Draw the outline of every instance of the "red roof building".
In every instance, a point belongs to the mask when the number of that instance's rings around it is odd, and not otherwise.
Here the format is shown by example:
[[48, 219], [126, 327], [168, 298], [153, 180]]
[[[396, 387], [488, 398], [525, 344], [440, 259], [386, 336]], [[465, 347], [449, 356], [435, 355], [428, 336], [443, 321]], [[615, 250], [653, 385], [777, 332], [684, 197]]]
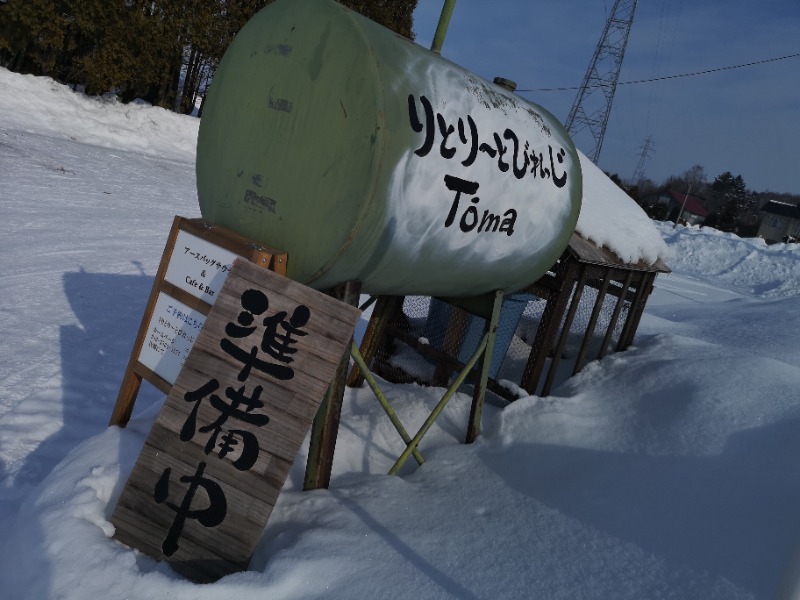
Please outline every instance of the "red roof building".
[[699, 197], [689, 194], [668, 190], [663, 190], [644, 197], [642, 201], [647, 208], [650, 215], [657, 219], [682, 222], [692, 225], [701, 225], [710, 214], [702, 205]]

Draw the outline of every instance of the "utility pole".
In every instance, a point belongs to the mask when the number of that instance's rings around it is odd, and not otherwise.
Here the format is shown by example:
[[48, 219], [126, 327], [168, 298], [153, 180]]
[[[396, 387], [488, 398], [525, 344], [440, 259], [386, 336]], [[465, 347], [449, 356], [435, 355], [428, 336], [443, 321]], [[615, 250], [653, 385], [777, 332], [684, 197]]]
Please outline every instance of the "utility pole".
[[638, 0], [616, 0], [610, 14], [565, 125], [578, 146], [583, 146], [574, 138], [588, 128], [591, 137], [589, 143], [584, 146], [586, 155], [596, 164], [599, 158], [624, 55]]
[[688, 188], [683, 200], [680, 210], [674, 222], [673, 229], [676, 229], [677, 225], [680, 220], [685, 208], [688, 199], [691, 193], [692, 187], [694, 182], [689, 182]]

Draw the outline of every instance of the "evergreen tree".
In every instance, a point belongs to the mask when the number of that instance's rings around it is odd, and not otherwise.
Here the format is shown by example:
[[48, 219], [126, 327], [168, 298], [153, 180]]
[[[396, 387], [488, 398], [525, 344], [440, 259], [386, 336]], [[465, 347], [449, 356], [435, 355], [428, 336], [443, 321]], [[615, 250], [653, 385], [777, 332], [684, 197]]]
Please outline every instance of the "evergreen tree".
[[153, 64], [148, 58], [150, 44], [156, 45], [147, 31], [148, 22], [145, 15], [136, 7], [135, 3], [111, 2], [104, 0], [84, 0], [74, 3], [73, 12], [75, 31], [75, 55], [71, 62], [72, 66], [66, 77], [67, 82], [81, 82], [85, 87], [86, 93], [92, 95], [113, 91], [128, 99], [133, 99], [141, 89], [136, 89], [140, 82], [153, 76]]
[[181, 99], [179, 111], [187, 114], [191, 113], [196, 105], [198, 97], [205, 91], [222, 56], [236, 34], [253, 15], [273, 0], [243, 0], [224, 2], [216, 0], [203, 0], [203, 10], [196, 14], [189, 25], [186, 48], [184, 49], [183, 84], [180, 93]]
[[336, 0], [345, 6], [354, 10], [401, 35], [413, 40], [414, 34], [412, 29], [413, 23], [413, 13], [419, 0]]
[[18, 72], [50, 76], [59, 80], [65, 68], [65, 55], [73, 50], [68, 32], [71, 20], [70, 2], [63, 0], [10, 0], [0, 5], [0, 64]]
[[717, 203], [722, 207], [719, 214], [718, 228], [723, 231], [736, 232], [738, 224], [752, 199], [752, 195], [748, 193], [745, 183], [741, 175], [734, 176], [728, 171], [716, 177], [711, 186], [711, 193]]
[[[0, 64], [14, 71], [50, 76], [63, 83], [83, 85], [89, 94], [118, 93], [125, 102], [140, 97], [155, 105], [190, 113], [210, 80], [222, 56], [235, 35], [254, 14], [268, 4], [270, 0], [0, 0]], [[412, 37], [412, 16], [418, 0], [339, 0], [345, 5], [405, 36]]]

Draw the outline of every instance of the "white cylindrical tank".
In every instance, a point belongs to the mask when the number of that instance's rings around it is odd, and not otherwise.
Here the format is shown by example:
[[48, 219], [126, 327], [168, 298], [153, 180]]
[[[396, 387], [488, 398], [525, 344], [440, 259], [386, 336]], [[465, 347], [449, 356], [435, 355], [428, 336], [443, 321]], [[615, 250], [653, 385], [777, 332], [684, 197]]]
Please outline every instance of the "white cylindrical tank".
[[197, 174], [199, 200], [203, 217], [288, 253], [288, 276], [320, 290], [347, 281], [360, 281], [366, 294], [471, 296], [497, 289], [513, 291], [533, 282], [555, 263], [567, 244], [577, 222], [582, 192], [582, 177], [576, 149], [564, 128], [549, 112], [423, 48], [331, 0], [278, 0], [257, 14], [236, 37], [221, 62], [204, 107], [198, 143]]

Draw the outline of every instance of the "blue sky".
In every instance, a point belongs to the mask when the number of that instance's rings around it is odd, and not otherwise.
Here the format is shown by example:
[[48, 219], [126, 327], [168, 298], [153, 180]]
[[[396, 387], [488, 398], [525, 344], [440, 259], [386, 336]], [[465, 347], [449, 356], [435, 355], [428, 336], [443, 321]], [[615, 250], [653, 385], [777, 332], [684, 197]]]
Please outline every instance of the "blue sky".
[[[645, 164], [645, 176], [659, 183], [671, 175], [679, 175], [697, 163], [703, 165], [709, 182], [726, 170], [743, 177], [749, 190], [800, 193], [800, 56], [755, 66], [652, 83], [618, 85], [598, 165], [629, 180], [636, 169], [647, 136], [653, 136], [653, 152]], [[487, 79], [500, 76], [516, 81], [520, 90], [580, 86], [614, 0], [561, 0], [553, 3], [540, 0], [457, 0], [441, 55]], [[800, 0], [644, 0], [637, 7], [619, 81], [624, 82], [720, 68], [800, 53]], [[419, 0], [413, 23], [418, 43], [429, 48], [444, 0]], [[578, 91], [520, 91], [520, 95], [544, 107], [564, 122]], [[576, 135], [576, 145], [587, 153], [586, 144]]]

